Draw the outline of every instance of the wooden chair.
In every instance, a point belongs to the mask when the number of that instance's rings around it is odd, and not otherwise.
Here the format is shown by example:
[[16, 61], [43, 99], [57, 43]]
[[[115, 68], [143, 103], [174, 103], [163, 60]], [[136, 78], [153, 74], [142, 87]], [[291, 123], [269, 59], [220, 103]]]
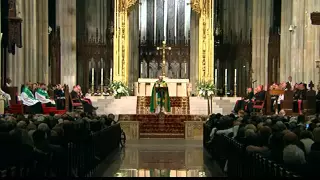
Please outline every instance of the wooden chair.
[[253, 111], [256, 112], [257, 110], [263, 114], [264, 112], [265, 103], [267, 95], [267, 93], [265, 90], [265, 96], [263, 101], [259, 100], [254, 101], [253, 107]]
[[71, 96], [71, 94], [69, 94], [70, 101], [71, 105], [72, 111], [81, 111], [82, 113], [83, 109], [83, 106], [81, 102], [80, 103], [76, 102], [73, 101], [77, 101], [80, 99], [73, 99]]

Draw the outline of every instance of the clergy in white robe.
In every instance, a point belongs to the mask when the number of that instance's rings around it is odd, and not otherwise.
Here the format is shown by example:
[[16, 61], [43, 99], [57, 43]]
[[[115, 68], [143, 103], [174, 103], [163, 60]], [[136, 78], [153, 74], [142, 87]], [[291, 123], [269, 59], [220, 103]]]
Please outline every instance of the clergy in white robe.
[[24, 105], [28, 107], [27, 111], [28, 111], [27, 113], [39, 114], [43, 113], [41, 102], [35, 98], [33, 94], [30, 90], [28, 86], [23, 86], [22, 89], [21, 96], [20, 94], [20, 99]]
[[11, 98], [10, 94], [8, 94], [1, 89], [0, 90], [0, 95], [2, 95], [5, 101], [5, 107], [9, 107], [10, 106], [10, 102]]
[[38, 88], [35, 93], [35, 98], [38, 100], [43, 104], [49, 104], [49, 106], [54, 105], [55, 105], [55, 101], [50, 99], [49, 95], [48, 95], [47, 91], [43, 90], [42, 88]]

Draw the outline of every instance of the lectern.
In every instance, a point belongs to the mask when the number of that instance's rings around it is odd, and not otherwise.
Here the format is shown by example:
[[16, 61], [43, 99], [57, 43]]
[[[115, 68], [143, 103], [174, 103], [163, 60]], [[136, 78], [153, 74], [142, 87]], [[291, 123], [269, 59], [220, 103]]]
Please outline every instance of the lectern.
[[160, 100], [160, 112], [162, 112], [162, 109], [164, 105], [163, 103], [164, 103], [165, 96], [165, 92], [168, 92], [168, 87], [163, 87], [157, 86], [159, 87], [155, 87], [155, 90], [158, 95], [157, 95]]

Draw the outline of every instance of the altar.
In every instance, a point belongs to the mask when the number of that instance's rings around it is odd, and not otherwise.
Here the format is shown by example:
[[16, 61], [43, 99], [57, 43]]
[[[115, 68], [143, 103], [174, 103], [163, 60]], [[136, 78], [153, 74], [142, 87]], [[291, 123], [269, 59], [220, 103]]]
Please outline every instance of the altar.
[[[168, 84], [169, 96], [172, 97], [187, 97], [191, 89], [189, 87], [189, 79], [174, 79], [164, 78], [164, 81]], [[134, 91], [134, 95], [137, 96], [151, 96], [152, 90], [154, 83], [159, 79], [152, 79], [140, 78], [139, 77], [138, 82], [135, 83]]]

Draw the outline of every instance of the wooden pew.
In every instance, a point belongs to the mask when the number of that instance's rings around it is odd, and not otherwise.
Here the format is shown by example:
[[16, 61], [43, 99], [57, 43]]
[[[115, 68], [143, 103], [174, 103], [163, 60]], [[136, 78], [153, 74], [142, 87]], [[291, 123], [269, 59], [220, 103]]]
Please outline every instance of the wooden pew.
[[281, 104], [281, 109], [285, 110], [286, 114], [289, 114], [287, 115], [294, 113], [292, 112], [293, 106], [293, 98], [294, 92], [290, 90], [286, 91], [285, 90], [284, 99]]
[[18, 87], [3, 87], [2, 89], [3, 91], [11, 96], [11, 99], [10, 104], [13, 105], [17, 104], [17, 97], [18, 91]]
[[[307, 114], [314, 114], [316, 109], [316, 92], [313, 90], [309, 90], [307, 93], [306, 101], [305, 99], [303, 102], [303, 111]], [[292, 91], [285, 91], [284, 101], [282, 102], [281, 107], [281, 108], [285, 110], [287, 115], [298, 115], [298, 113], [294, 113], [293, 110], [293, 96], [294, 92]]]
[[69, 86], [65, 84], [64, 86], [65, 98], [65, 109], [66, 111], [70, 111], [70, 107], [69, 109], [70, 105], [70, 95]]

